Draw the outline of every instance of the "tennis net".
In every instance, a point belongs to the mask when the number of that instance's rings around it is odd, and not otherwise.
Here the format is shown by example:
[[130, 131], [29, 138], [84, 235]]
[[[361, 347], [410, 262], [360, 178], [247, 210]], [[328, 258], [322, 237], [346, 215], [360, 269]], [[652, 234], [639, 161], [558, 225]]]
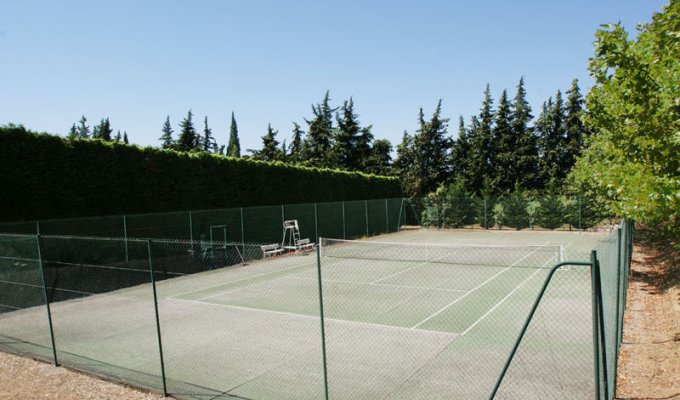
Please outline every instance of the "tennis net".
[[435, 263], [461, 265], [486, 266], [524, 268], [544, 268], [548, 269], [563, 260], [563, 248], [559, 245], [489, 245], [467, 244], [419, 244], [320, 238], [322, 256], [327, 258], [370, 260], [401, 262]]

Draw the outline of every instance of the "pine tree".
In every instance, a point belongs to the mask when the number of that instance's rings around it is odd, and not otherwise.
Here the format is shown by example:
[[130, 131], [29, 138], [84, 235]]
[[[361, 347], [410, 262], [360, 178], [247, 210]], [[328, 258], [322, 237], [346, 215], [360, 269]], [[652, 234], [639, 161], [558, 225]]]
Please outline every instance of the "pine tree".
[[372, 133], [372, 126], [362, 127], [356, 141], [355, 151], [355, 158], [358, 164], [357, 169], [364, 172], [368, 172], [368, 169], [372, 167], [373, 146], [374, 136]]
[[380, 175], [392, 175], [391, 159], [392, 144], [386, 139], [379, 139], [374, 141], [370, 151], [370, 155], [363, 162], [364, 167], [362, 168], [364, 172]]
[[513, 110], [511, 118], [511, 129], [516, 141], [513, 173], [515, 177], [515, 182], [523, 189], [527, 190], [537, 188], [539, 179], [538, 174], [539, 164], [537, 143], [533, 128], [529, 125], [533, 117], [531, 113], [531, 108], [526, 99], [526, 92], [524, 88], [524, 80], [521, 78], [517, 87], [517, 93], [512, 104]]
[[78, 125], [76, 129], [77, 133], [77, 137], [81, 139], [86, 139], [90, 137], [90, 129], [88, 125], [86, 125], [87, 120], [84, 114], [78, 122], [79, 125]]
[[338, 126], [333, 147], [334, 158], [336, 162], [336, 166], [342, 168], [350, 170], [357, 170], [363, 160], [359, 158], [356, 151], [357, 147], [357, 142], [360, 129], [354, 109], [353, 99], [351, 97], [348, 102], [346, 100], [341, 108], [341, 114], [336, 114], [336, 119]]
[[93, 128], [92, 139], [100, 139], [106, 141], [112, 141], [112, 130], [110, 126], [109, 117], [101, 120], [99, 124]]
[[567, 92], [567, 96], [566, 114], [564, 123], [566, 136], [563, 157], [561, 163], [565, 171], [570, 171], [579, 156], [584, 145], [584, 140], [587, 134], [582, 120], [584, 112], [583, 107], [584, 101], [579, 89], [577, 79], [573, 79], [571, 88]]
[[161, 147], [165, 149], [169, 149], [174, 148], [175, 144], [172, 134], [173, 132], [169, 119], [169, 115], [168, 115], [163, 125], [162, 130], [162, 136], [158, 139], [162, 142]]
[[329, 104], [330, 100], [328, 90], [321, 103], [312, 106], [314, 117], [312, 120], [305, 120], [309, 126], [304, 148], [304, 157], [306, 162], [313, 166], [329, 167], [334, 165], [331, 152], [333, 132], [333, 123], [332, 116], [336, 109], [331, 108]]
[[115, 138], [115, 142], [120, 142], [122, 141], [122, 137], [120, 131], [121, 130], [118, 130]]
[[528, 201], [524, 193], [517, 187], [514, 192], [503, 200], [500, 204], [502, 208], [501, 218], [497, 218], [497, 223], [499, 227], [506, 226], [514, 228], [518, 230], [526, 228], [530, 226], [530, 216], [528, 210]]
[[469, 188], [475, 193], [480, 193], [483, 189], [485, 185], [485, 178], [493, 177], [493, 172], [491, 164], [491, 160], [495, 158], [493, 154], [492, 143], [492, 130], [494, 113], [493, 108], [493, 101], [491, 97], [488, 83], [484, 93], [484, 99], [477, 122], [473, 121], [472, 128], [470, 137], [471, 149], [469, 180], [468, 179]]
[[302, 151], [303, 135], [304, 133], [296, 122], [293, 122], [293, 137], [289, 149], [288, 161], [293, 163], [297, 163], [302, 162]]
[[217, 143], [212, 134], [212, 130], [208, 127], [208, 118], [209, 117], [205, 116], [204, 121], [204, 125], [203, 136], [200, 143], [201, 145], [201, 150], [205, 152], [210, 152], [217, 153]]
[[499, 100], [498, 108], [495, 115], [495, 124], [492, 130], [492, 146], [494, 150], [490, 162], [493, 169], [493, 175], [489, 176], [493, 193], [508, 193], [512, 191], [516, 178], [515, 166], [516, 162], [515, 158], [516, 154], [516, 139], [512, 131], [511, 122], [511, 113], [510, 104], [507, 98], [507, 93], [504, 89]]
[[126, 131], [124, 131], [123, 138], [123, 143], [128, 144], [129, 144], [129, 141], [128, 136]]
[[66, 139], [73, 140], [78, 138], [78, 132], [75, 123], [74, 123], [70, 129], [68, 134]]
[[271, 126], [271, 124], [268, 124], [267, 133], [266, 135], [262, 137], [262, 141], [263, 145], [261, 150], [248, 150], [253, 154], [253, 158], [264, 161], [280, 161], [282, 158], [282, 152], [279, 147], [279, 143], [276, 139], [276, 135], [278, 134], [278, 130], [274, 130]]
[[404, 193], [410, 197], [416, 196], [416, 191], [415, 184], [416, 180], [415, 173], [413, 166], [415, 159], [415, 152], [413, 147], [414, 139], [408, 132], [404, 131], [401, 143], [396, 147], [397, 157], [393, 165], [400, 179]]
[[231, 117], [230, 131], [228, 143], [226, 153], [227, 156], [232, 157], [241, 157], [241, 152], [240, 143], [238, 135], [238, 129], [236, 121], [234, 116], [234, 112], [232, 112]]
[[178, 140], [177, 141], [177, 149], [180, 151], [191, 151], [196, 148], [197, 136], [195, 129], [192, 122], [193, 114], [191, 110], [189, 110], [186, 118], [183, 119], [180, 123], [180, 128], [181, 128]]
[[564, 170], [564, 161], [566, 150], [566, 133], [564, 121], [565, 121], [565, 110], [561, 92], [558, 89], [551, 114], [551, 126], [553, 133], [552, 132], [556, 145], [557, 164], [553, 175], [556, 179], [557, 182], [562, 182], [566, 176], [568, 170]]

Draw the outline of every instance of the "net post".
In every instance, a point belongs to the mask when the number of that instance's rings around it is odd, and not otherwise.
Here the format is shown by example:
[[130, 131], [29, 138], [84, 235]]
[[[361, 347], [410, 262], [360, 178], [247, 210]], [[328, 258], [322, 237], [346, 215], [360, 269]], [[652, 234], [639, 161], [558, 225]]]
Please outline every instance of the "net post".
[[388, 204], [388, 200], [389, 199], [385, 198], [385, 208], [386, 226], [386, 233], [389, 233], [389, 219]]
[[123, 227], [124, 239], [125, 259], [126, 266], [129, 262], [128, 238], [127, 231], [127, 219], [126, 215], [123, 215]]
[[343, 235], [343, 239], [346, 239], [346, 231], [345, 212], [345, 201], [342, 201], [342, 219]]
[[327, 368], [326, 343], [325, 336], [325, 326], [323, 302], [322, 280], [321, 269], [321, 258], [320, 254], [322, 245], [321, 238], [317, 237], [318, 243], [316, 247], [317, 267], [318, 288], [319, 298], [319, 302], [321, 334], [322, 353], [323, 363], [324, 393], [324, 399], [328, 400], [329, 398]]
[[592, 315], [593, 348], [594, 374], [595, 400], [600, 400], [600, 395], [601, 391], [600, 384], [600, 360], [599, 337], [598, 304], [596, 285], [598, 286], [595, 266], [597, 261], [597, 256], [596, 251], [592, 250], [590, 258], [591, 266], [591, 293]]
[[367, 200], [364, 201], [365, 205], [365, 214], [366, 232], [366, 237], [369, 237], [369, 233], [368, 216], [368, 209]]
[[148, 260], [152, 287], [155, 318], [159, 351], [161, 373], [164, 397], [168, 396], [166, 380], [162, 343], [161, 330], [158, 308], [157, 291], [155, 279], [154, 262], [152, 239], [147, 240]]
[[[54, 366], [59, 366], [55, 342], [55, 339], [51, 311], [50, 302], [48, 294], [43, 248], [41, 235], [38, 233], [36, 237], [38, 256], [38, 261], [40, 269], [44, 296], [48, 320], [48, 325], [50, 336]], [[39, 222], [36, 222], [36, 227], [39, 232]]]

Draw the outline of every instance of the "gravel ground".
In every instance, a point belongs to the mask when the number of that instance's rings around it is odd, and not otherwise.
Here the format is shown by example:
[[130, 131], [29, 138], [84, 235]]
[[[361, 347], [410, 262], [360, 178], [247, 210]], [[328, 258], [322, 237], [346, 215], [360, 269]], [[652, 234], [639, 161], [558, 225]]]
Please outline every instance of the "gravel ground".
[[153, 394], [106, 381], [84, 374], [72, 371], [62, 367], [55, 367], [49, 364], [26, 358], [0, 352], [0, 400], [19, 399], [87, 400], [94, 399], [129, 400], [152, 400], [163, 399], [162, 395]]
[[668, 256], [669, 252], [646, 245], [636, 247], [633, 255], [632, 270], [627, 299], [627, 307], [624, 317], [624, 329], [618, 368], [616, 399], [624, 400], [661, 399], [680, 399], [680, 265], [677, 259]]

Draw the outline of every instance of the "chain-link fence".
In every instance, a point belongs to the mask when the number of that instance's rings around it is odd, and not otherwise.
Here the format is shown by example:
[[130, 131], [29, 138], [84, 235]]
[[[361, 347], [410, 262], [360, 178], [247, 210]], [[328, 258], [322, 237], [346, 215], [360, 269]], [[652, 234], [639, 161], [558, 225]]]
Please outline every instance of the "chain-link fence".
[[[272, 208], [191, 213], [190, 225], [182, 218], [143, 223], [125, 217], [126, 232], [169, 232], [175, 227], [175, 239], [112, 238], [62, 235], [0, 235], [0, 350], [27, 355], [182, 398], [320, 399], [507, 398], [612, 398], [632, 243], [632, 224], [628, 221], [598, 246], [591, 261], [564, 261], [564, 248], [552, 245], [431, 245], [344, 240], [399, 227], [389, 218], [392, 213], [408, 218], [398, 202], [383, 201], [329, 203]], [[242, 219], [264, 223], [275, 218], [278, 231], [282, 220], [294, 215], [300, 223], [303, 236], [329, 232], [340, 239], [321, 239], [319, 250], [266, 254], [268, 242], [280, 240], [280, 233], [255, 244], [241, 240], [252, 232], [236, 236]], [[113, 219], [105, 224], [113, 230], [119, 227]]]
[[383, 199], [284, 205], [142, 214], [0, 223], [0, 233], [103, 237], [171, 239], [191, 241], [217, 241], [251, 243], [281, 243], [283, 222], [287, 220], [297, 220], [301, 237], [315, 241], [320, 236], [335, 237], [348, 239], [372, 236], [396, 231], [409, 220], [415, 223], [413, 216], [414, 209], [406, 198]]
[[566, 230], [576, 229], [581, 230], [590, 229], [604, 223], [613, 221], [613, 218], [604, 205], [588, 197], [547, 194], [531, 196], [518, 193], [502, 197], [449, 195], [445, 193], [437, 193], [412, 202], [420, 213], [423, 227], [432, 228], [464, 228], [468, 227], [495, 228]]

